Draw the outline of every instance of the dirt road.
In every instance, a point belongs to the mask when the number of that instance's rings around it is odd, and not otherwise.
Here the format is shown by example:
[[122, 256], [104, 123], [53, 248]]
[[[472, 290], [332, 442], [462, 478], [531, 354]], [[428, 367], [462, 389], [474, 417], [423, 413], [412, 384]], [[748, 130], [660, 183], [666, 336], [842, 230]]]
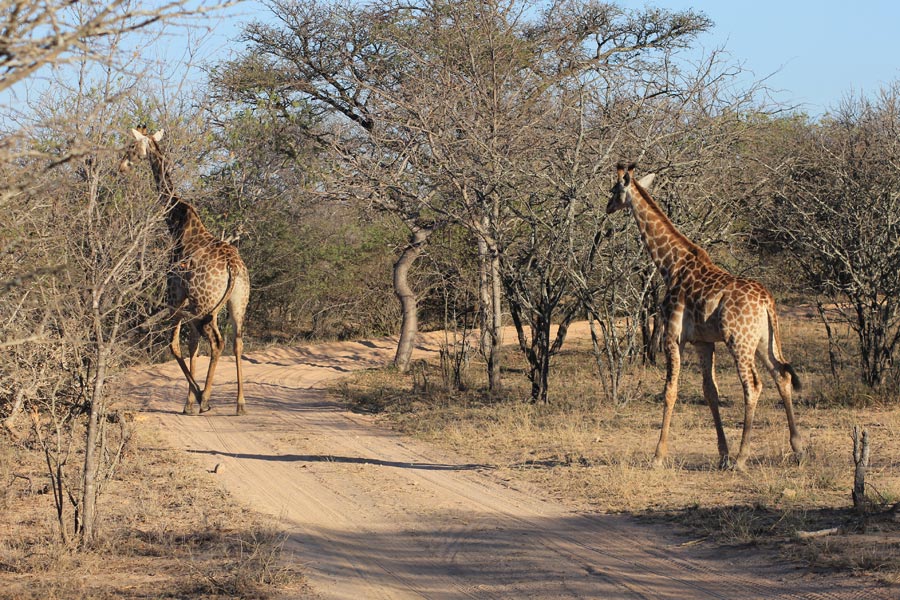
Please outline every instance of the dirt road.
[[324, 345], [253, 352], [246, 359], [245, 375], [248, 416], [232, 417], [235, 388], [233, 360], [222, 360], [213, 397], [214, 410], [202, 416], [186, 417], [180, 414], [187, 386], [174, 362], [138, 371], [130, 376], [130, 396], [138, 402], [145, 418], [158, 425], [174, 446], [195, 455], [198, 476], [215, 477], [235, 498], [256, 510], [276, 516], [290, 534], [288, 548], [321, 598], [379, 599], [422, 598], [517, 598], [816, 599], [889, 598], [888, 591], [868, 587], [864, 580], [812, 576], [759, 557], [689, 545], [668, 532], [651, 529], [625, 517], [577, 513], [517, 484], [500, 480], [488, 465], [469, 464], [379, 427], [370, 418], [345, 411], [322, 391], [323, 385], [349, 371], [381, 365], [393, 355], [391, 341], [329, 343]]

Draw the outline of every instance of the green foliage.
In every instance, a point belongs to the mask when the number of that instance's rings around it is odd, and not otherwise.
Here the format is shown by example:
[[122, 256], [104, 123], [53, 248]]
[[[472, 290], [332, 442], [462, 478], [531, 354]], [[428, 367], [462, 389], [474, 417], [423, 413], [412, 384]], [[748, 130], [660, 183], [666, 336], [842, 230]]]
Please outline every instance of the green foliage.
[[341, 337], [393, 333], [397, 322], [396, 309], [390, 286], [390, 272], [394, 249], [402, 240], [402, 230], [386, 219], [365, 221], [349, 207], [324, 206], [319, 210], [306, 211], [301, 215], [270, 213], [259, 226], [260, 235], [248, 240], [241, 248], [249, 262], [254, 265], [253, 280], [255, 294], [250, 305], [251, 320], [261, 326], [268, 336], [293, 337], [299, 335], [318, 337]]

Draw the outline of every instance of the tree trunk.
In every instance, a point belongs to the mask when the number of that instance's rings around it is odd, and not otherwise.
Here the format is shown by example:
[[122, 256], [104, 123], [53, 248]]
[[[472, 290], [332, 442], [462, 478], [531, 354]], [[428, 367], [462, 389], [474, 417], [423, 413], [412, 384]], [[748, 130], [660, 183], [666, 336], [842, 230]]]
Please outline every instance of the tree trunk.
[[13, 405], [9, 414], [4, 420], [4, 426], [11, 434], [15, 435], [14, 423], [18, 415], [22, 411], [22, 407], [24, 403], [25, 391], [23, 387], [19, 387], [16, 391], [14, 398]]
[[871, 388], [880, 387], [884, 382], [884, 377], [892, 362], [895, 343], [888, 340], [888, 311], [879, 305], [878, 298], [863, 298], [854, 299], [854, 307], [856, 314], [856, 331], [859, 339], [861, 372], [864, 384]]
[[661, 346], [661, 339], [662, 325], [659, 318], [658, 303], [658, 288], [654, 282], [642, 299], [639, 314], [642, 345], [642, 362], [656, 365], [656, 355]]
[[533, 341], [532, 345], [535, 361], [532, 367], [532, 402], [546, 404], [548, 400], [548, 382], [550, 366], [550, 320], [539, 316], [537, 325], [532, 330]]
[[500, 336], [499, 326], [500, 320], [498, 316], [500, 312], [497, 288], [499, 284], [499, 276], [494, 278], [494, 268], [491, 249], [483, 236], [479, 234], [478, 239], [479, 263], [479, 290], [480, 304], [479, 319], [481, 352], [486, 362], [489, 389], [493, 391], [499, 388], [500, 381], [499, 368], [499, 358]]
[[98, 447], [99, 430], [104, 409], [104, 388], [108, 365], [109, 343], [117, 337], [118, 322], [114, 325], [108, 337], [104, 340], [102, 317], [100, 313], [100, 292], [95, 291], [93, 306], [93, 315], [95, 342], [96, 370], [92, 390], [89, 418], [86, 435], [83, 474], [83, 486], [81, 504], [81, 521], [80, 542], [82, 546], [89, 546], [93, 541], [95, 531], [98, 465], [97, 456], [103, 449]]
[[529, 364], [529, 379], [532, 383], [532, 401], [535, 401], [535, 377], [537, 373], [537, 358], [534, 350], [535, 334], [533, 323], [529, 319], [529, 325], [532, 336], [530, 342], [525, 332], [524, 325], [522, 318], [522, 306], [516, 294], [512, 291], [509, 295], [509, 303], [510, 313], [517, 335], [518, 343], [521, 350]]
[[836, 349], [838, 347], [834, 337], [830, 321], [827, 315], [826, 310], [821, 300], [817, 299], [816, 305], [820, 318], [824, 325], [828, 341], [829, 366], [832, 377], [837, 377], [838, 367], [838, 359]]
[[417, 258], [421, 255], [424, 245], [434, 229], [433, 227], [412, 227], [409, 243], [403, 250], [393, 267], [393, 282], [394, 292], [400, 302], [401, 312], [401, 326], [397, 349], [394, 360], [394, 364], [401, 372], [405, 372], [409, 366], [417, 334], [418, 324], [417, 299], [416, 294], [409, 284], [408, 278], [409, 270]]
[[514, 293], [510, 293], [508, 299], [510, 312], [517, 334], [519, 345], [529, 364], [529, 380], [531, 384], [531, 403], [549, 403], [549, 383], [550, 359], [561, 348], [573, 312], [564, 316], [555, 341], [551, 343], [551, 330], [552, 308], [542, 307], [542, 312], [538, 314], [528, 311], [528, 324], [531, 336], [530, 341], [526, 334], [522, 318], [524, 305]]
[[500, 269], [500, 259], [498, 250], [495, 246], [490, 248], [490, 272], [491, 294], [492, 299], [491, 306], [492, 311], [490, 339], [491, 343], [491, 359], [489, 365], [489, 386], [491, 390], [498, 390], [501, 385], [500, 367], [501, 363], [501, 348], [502, 340], [501, 336], [502, 322], [502, 285]]
[[859, 512], [865, 512], [867, 506], [867, 502], [865, 490], [865, 478], [866, 472], [869, 462], [869, 447], [868, 432], [864, 429], [860, 432], [860, 426], [854, 426], [852, 431], [853, 449], [853, 456], [855, 465], [854, 476], [854, 485], [852, 493], [852, 498], [854, 506]]

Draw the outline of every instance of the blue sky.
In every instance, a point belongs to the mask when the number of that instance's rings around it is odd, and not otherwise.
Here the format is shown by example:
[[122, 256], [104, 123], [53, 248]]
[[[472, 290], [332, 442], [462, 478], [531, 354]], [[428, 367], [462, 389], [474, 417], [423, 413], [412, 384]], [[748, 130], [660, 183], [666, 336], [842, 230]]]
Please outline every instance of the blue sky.
[[812, 115], [820, 115], [850, 93], [874, 96], [881, 87], [900, 79], [900, 3], [895, 0], [820, 1], [764, 0], [749, 1], [707, 0], [659, 0], [655, 2], [624, 2], [625, 6], [638, 8], [649, 5], [676, 10], [692, 8], [706, 14], [716, 25], [698, 41], [708, 49], [723, 45], [734, 61], [742, 64], [758, 78], [770, 76], [766, 83], [775, 90], [774, 99], [799, 107]]
[[[652, 6], [676, 10], [692, 8], [706, 14], [714, 23], [712, 30], [698, 38], [698, 52], [724, 47], [732, 62], [740, 64], [749, 71], [748, 80], [766, 78], [774, 100], [818, 117], [850, 93], [874, 96], [880, 88], [900, 79], [900, 3], [895, 0], [858, 0], [851, 9], [849, 1], [823, 0], [816, 1], [760, 0], [750, 2], [738, 0], [610, 0], [632, 10]], [[259, 0], [247, 0], [230, 8], [186, 35], [186, 29], [172, 28], [143, 56], [158, 63], [155, 73], [173, 84], [184, 78], [186, 61], [200, 64], [221, 61], [240, 49], [236, 40], [245, 24], [252, 20], [269, 20], [268, 11]], [[199, 69], [190, 68], [188, 78], [197, 83], [205, 76]], [[190, 57], [185, 51], [186, 46], [196, 47], [199, 41], [199, 50]], [[38, 90], [43, 88], [37, 77], [31, 84]], [[7, 104], [9, 95], [0, 95], [0, 104]], [[193, 41], [186, 45], [187, 36]]]
[[[893, 0], [860, 0], [856, 2], [829, 0], [807, 1], [743, 0], [617, 0], [622, 7], [634, 9], [652, 6], [674, 10], [692, 8], [706, 14], [715, 24], [712, 30], [699, 38], [698, 43], [705, 50], [724, 47], [733, 62], [740, 64], [749, 71], [748, 78], [759, 79], [766, 78], [775, 100], [798, 108], [812, 115], [821, 115], [851, 93], [873, 96], [883, 86], [900, 79], [900, 2]], [[223, 18], [202, 54], [228, 55], [229, 41], [237, 37], [244, 23], [254, 18], [266, 20], [266, 9], [257, 1], [249, 0], [230, 10], [228, 16]]]

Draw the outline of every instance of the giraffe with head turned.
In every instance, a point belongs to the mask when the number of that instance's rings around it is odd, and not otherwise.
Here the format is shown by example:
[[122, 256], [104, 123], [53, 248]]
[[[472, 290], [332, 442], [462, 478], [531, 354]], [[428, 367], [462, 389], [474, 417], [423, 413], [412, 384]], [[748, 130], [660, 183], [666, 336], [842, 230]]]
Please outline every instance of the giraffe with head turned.
[[[167, 277], [166, 302], [170, 309], [173, 326], [170, 348], [188, 383], [188, 394], [183, 414], [196, 414], [198, 404], [200, 413], [210, 410], [209, 402], [215, 370], [226, 341], [218, 328], [218, 315], [225, 306], [234, 329], [233, 347], [237, 373], [237, 397], [236, 414], [245, 414], [241, 359], [243, 349], [242, 328], [250, 291], [249, 273], [236, 248], [231, 244], [217, 239], [206, 229], [194, 207], [179, 198], [172, 182], [170, 165], [159, 144], [163, 137], [163, 129], [151, 135], [144, 128], [130, 130], [134, 141], [120, 163], [120, 171], [128, 171], [137, 158], [148, 159], [160, 199], [164, 206], [167, 226], [173, 242], [170, 267]], [[203, 390], [197, 382], [195, 369], [201, 331], [210, 344], [210, 360]], [[181, 351], [180, 331], [183, 322], [189, 327], [189, 366], [185, 361]]]
[[803, 440], [795, 423], [792, 402], [792, 389], [800, 390], [800, 381], [794, 369], [783, 357], [774, 299], [769, 291], [758, 282], [734, 276], [713, 263], [706, 251], [685, 237], [666, 216], [647, 191], [654, 178], [652, 173], [637, 181], [634, 175], [635, 165], [618, 164], [616, 168], [617, 177], [606, 209], [607, 215], [629, 207], [634, 216], [644, 245], [665, 283], [666, 293], [661, 309], [664, 328], [664, 347], [667, 365], [662, 426], [653, 462], [655, 466], [663, 465], [668, 453], [668, 434], [677, 394], [682, 354], [685, 343], [692, 342], [699, 353], [704, 395], [711, 410], [717, 434], [721, 468], [732, 466], [719, 410], [719, 398], [715, 375], [714, 343], [723, 342], [734, 357], [744, 396], [744, 419], [740, 448], [733, 464], [734, 469], [743, 470], [748, 459], [753, 418], [762, 387], [756, 364], [757, 356], [771, 375], [782, 399], [788, 422], [791, 446], [798, 459], [803, 455]]

